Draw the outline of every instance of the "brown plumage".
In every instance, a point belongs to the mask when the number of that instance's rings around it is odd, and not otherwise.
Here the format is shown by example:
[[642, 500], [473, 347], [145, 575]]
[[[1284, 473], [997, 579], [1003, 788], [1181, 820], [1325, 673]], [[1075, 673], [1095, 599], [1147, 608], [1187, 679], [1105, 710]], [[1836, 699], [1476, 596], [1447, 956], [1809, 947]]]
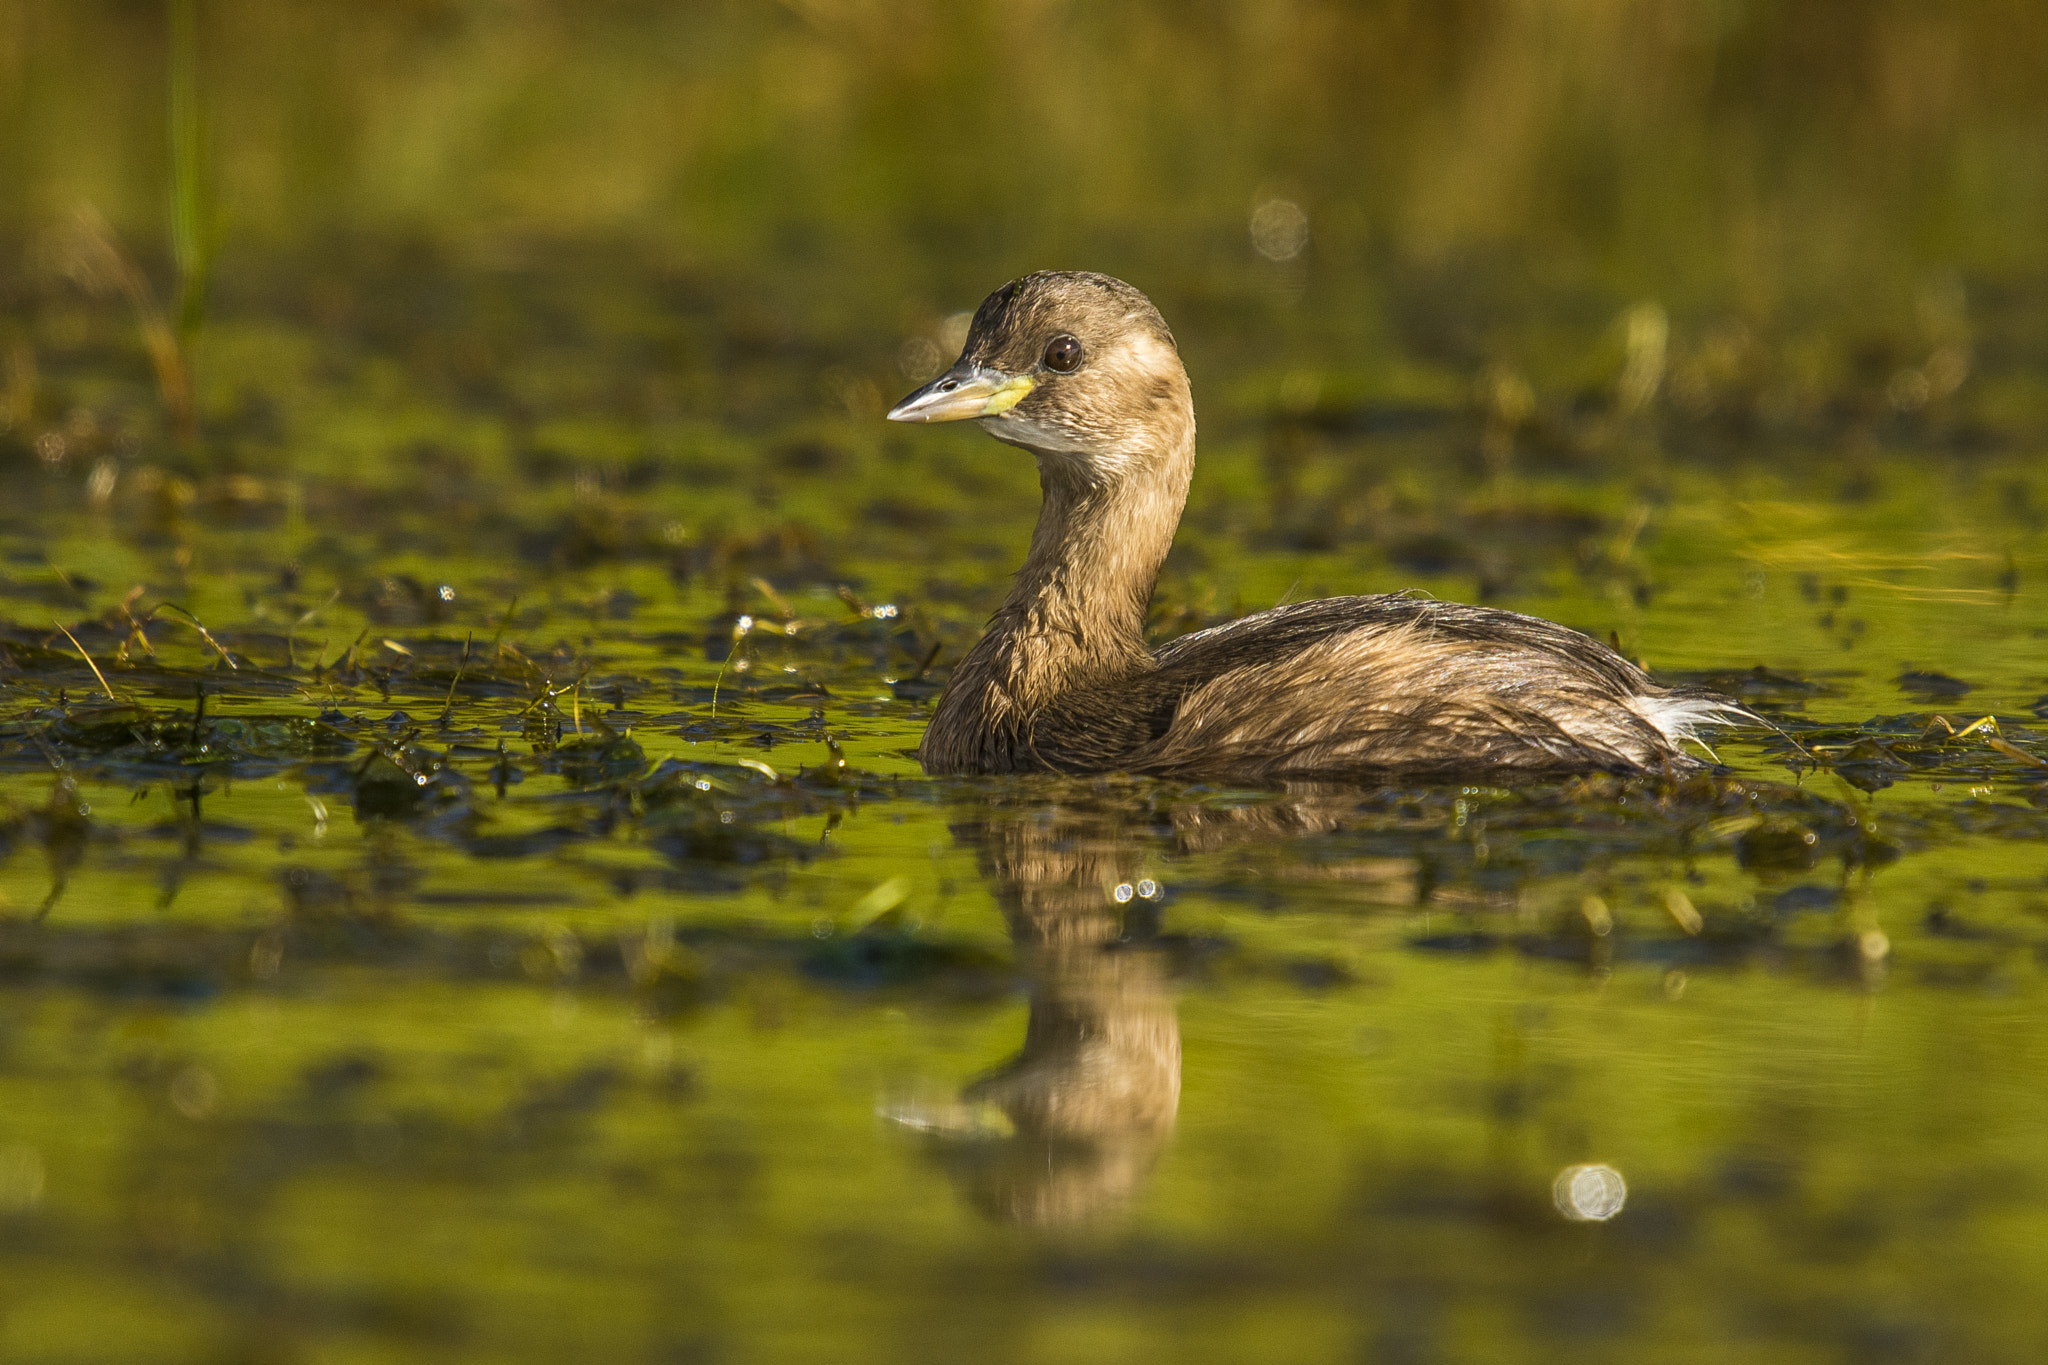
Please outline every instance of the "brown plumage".
[[1325, 599], [1266, 611], [1148, 649], [1142, 636], [1147, 606], [1185, 503], [1196, 447], [1191, 390], [1168, 327], [1143, 293], [1120, 281], [1087, 272], [1041, 272], [1005, 285], [980, 305], [958, 363], [890, 411], [894, 421], [977, 420], [987, 433], [1036, 455], [1045, 499], [1026, 561], [984, 636], [954, 670], [918, 752], [928, 773], [1123, 772], [1242, 782], [1415, 773], [1691, 771], [1700, 765], [1678, 747], [1704, 723], [1750, 718], [1735, 704], [1705, 691], [1661, 687], [1629, 661], [1580, 633], [1525, 615], [1398, 594]]

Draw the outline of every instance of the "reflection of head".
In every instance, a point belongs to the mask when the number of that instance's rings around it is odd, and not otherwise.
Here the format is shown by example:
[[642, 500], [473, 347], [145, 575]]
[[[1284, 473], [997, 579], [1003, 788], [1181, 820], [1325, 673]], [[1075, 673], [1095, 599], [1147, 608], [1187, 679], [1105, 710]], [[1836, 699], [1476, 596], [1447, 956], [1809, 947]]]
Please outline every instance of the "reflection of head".
[[1019, 1133], [1063, 1140], [1097, 1140], [1125, 1133], [1168, 1131], [1173, 1125], [1179, 1093], [1180, 1041], [1172, 1004], [1162, 991], [1156, 962], [1136, 953], [1100, 953], [1087, 976], [1048, 976], [1034, 989], [1025, 1044], [1016, 1059], [969, 1087], [968, 1098], [992, 1104], [1008, 1116]]
[[950, 1149], [945, 1158], [969, 1201], [983, 1214], [1000, 1222], [1045, 1228], [1073, 1225], [1129, 1204], [1141, 1188], [1156, 1159], [1159, 1143], [1079, 1144], [1017, 1139]]
[[1181, 1052], [1177, 1021], [1153, 960], [1139, 954], [1093, 951], [1095, 970], [1076, 977], [1047, 976], [1034, 991], [1024, 1047], [1014, 1060], [969, 1087], [965, 1097], [992, 1105], [1009, 1118], [1017, 1135], [975, 1168], [970, 1185], [977, 1203], [998, 1217], [1038, 1225], [1060, 1223], [1130, 1199], [1173, 1128], [1179, 1096]]

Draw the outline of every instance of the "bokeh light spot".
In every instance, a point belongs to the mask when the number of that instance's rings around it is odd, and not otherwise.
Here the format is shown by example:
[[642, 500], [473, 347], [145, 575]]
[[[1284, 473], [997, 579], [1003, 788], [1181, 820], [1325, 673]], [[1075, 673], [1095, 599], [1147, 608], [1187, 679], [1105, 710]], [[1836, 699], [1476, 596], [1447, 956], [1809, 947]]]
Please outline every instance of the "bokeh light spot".
[[1259, 204], [1251, 214], [1249, 228], [1252, 245], [1260, 255], [1271, 261], [1282, 262], [1294, 259], [1302, 253], [1309, 241], [1309, 219], [1304, 210], [1291, 200], [1275, 198]]
[[1598, 1222], [1610, 1220], [1621, 1211], [1626, 1201], [1627, 1191], [1626, 1183], [1618, 1171], [1604, 1164], [1590, 1163], [1570, 1166], [1561, 1171], [1553, 1183], [1553, 1198], [1558, 1211], [1568, 1220], [1578, 1222]]

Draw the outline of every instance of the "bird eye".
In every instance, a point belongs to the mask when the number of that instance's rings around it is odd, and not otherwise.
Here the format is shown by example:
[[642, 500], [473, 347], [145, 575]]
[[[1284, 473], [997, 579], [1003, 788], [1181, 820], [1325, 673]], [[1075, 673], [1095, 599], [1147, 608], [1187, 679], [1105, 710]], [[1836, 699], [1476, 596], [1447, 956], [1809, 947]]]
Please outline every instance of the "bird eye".
[[1082, 360], [1082, 346], [1076, 338], [1068, 334], [1062, 334], [1052, 339], [1047, 346], [1043, 358], [1043, 363], [1048, 369], [1061, 373], [1070, 373], [1079, 367]]

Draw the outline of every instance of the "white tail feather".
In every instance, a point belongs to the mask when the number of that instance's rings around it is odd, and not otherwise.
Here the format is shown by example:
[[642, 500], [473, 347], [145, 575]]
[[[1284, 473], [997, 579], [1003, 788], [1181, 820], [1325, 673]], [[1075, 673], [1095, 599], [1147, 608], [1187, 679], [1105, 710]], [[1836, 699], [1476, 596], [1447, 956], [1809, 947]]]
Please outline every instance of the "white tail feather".
[[1755, 720], [1745, 709], [1734, 703], [1710, 698], [1637, 695], [1626, 699], [1628, 707], [1655, 727], [1675, 744], [1688, 741], [1699, 742], [1701, 728], [1716, 724], [1748, 724]]

